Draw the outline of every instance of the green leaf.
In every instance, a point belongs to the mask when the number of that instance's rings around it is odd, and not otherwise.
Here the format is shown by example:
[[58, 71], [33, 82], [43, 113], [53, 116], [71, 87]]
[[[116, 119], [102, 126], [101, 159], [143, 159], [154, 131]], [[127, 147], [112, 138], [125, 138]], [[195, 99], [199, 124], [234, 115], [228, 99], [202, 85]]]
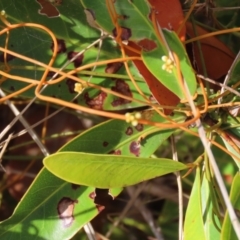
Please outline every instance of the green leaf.
[[[165, 46], [160, 46], [152, 51], [142, 53], [143, 60], [145, 64], [155, 77], [164, 85], [181, 99], [187, 99], [183, 92], [177, 76], [176, 68], [173, 68], [173, 71], [170, 73], [162, 69], [163, 64], [166, 63], [162, 59], [163, 56], [169, 56]], [[181, 71], [184, 78], [189, 89], [191, 95], [194, 95], [197, 85], [194, 72], [193, 71], [191, 65], [186, 52], [183, 46], [176, 33], [167, 30], [163, 30], [164, 35], [169, 46], [171, 50], [178, 56], [180, 64]]]
[[191, 240], [193, 239], [198, 240], [202, 240], [206, 239], [204, 232], [203, 216], [201, 204], [201, 189], [200, 170], [201, 169], [197, 168], [196, 176], [190, 197], [186, 213], [184, 225], [184, 239], [187, 240]]
[[[24, 236], [24, 240], [37, 239], [41, 240], [45, 239], [58, 240], [60, 235], [62, 239], [69, 239], [85, 224], [99, 214], [100, 207], [94, 203], [94, 196], [95, 188], [82, 186], [78, 187], [62, 180], [51, 173], [44, 167], [34, 181], [16, 208], [12, 216], [7, 220], [0, 223], [0, 233], [1, 239], [16, 239], [23, 230]], [[151, 131], [155, 128], [151, 126], [139, 126], [135, 128], [129, 129], [130, 125], [125, 122], [117, 120], [109, 120], [90, 129], [82, 133], [74, 139], [61, 148], [60, 151], [83, 151], [95, 153], [106, 153], [117, 150], [122, 151], [126, 154], [130, 154], [128, 149], [132, 141], [136, 141], [141, 135], [146, 135], [148, 131]], [[157, 149], [159, 145], [175, 131], [174, 129], [167, 129], [145, 136], [144, 143], [138, 156], [148, 157]], [[63, 197], [69, 198], [76, 201], [74, 205], [74, 223], [69, 227], [63, 228], [62, 221], [58, 216], [57, 206]], [[108, 190], [111, 196], [115, 197], [121, 192], [121, 188]], [[157, 115], [153, 115], [152, 120], [162, 122], [166, 121]], [[184, 120], [184, 116], [176, 115], [175, 120], [180, 122]], [[45, 227], [44, 231], [42, 226], [49, 225], [50, 227]], [[105, 142], [110, 144], [102, 144]]]
[[[21, 235], [24, 240], [30, 240], [34, 239], [41, 240], [49, 239], [54, 240], [71, 238], [76, 232], [94, 216], [99, 213], [99, 208], [94, 202], [95, 189], [93, 188], [81, 186], [70, 184], [57, 178], [44, 168], [42, 170], [16, 208], [12, 216], [0, 224], [0, 237], [2, 240], [6, 239], [18, 239]], [[63, 212], [66, 209], [65, 216]]]
[[[93, 153], [112, 153], [131, 156], [148, 157], [152, 155], [156, 150], [176, 129], [160, 129], [154, 126], [146, 125], [139, 124], [135, 127], [123, 121], [115, 120], [111, 120], [91, 128], [90, 130], [86, 131], [78, 136], [61, 148], [61, 151], [75, 151]], [[163, 123], [167, 123], [168, 121], [162, 117], [152, 111], [146, 111], [141, 114], [145, 116], [150, 116], [149, 120], [156, 122]], [[184, 115], [176, 113], [171, 119], [177, 122], [182, 122], [186, 119]]]
[[[114, 2], [114, 7], [118, 15], [123, 16], [122, 20], [119, 16], [118, 20], [118, 25], [123, 27], [128, 28], [131, 33], [129, 40], [140, 40], [146, 38], [154, 40], [158, 40], [154, 32], [154, 29], [152, 24], [148, 17], [150, 13], [150, 7], [146, 1], [134, 1], [122, 0]], [[106, 5], [106, 1], [99, 0], [91, 1], [85, 0], [81, 0], [82, 4], [83, 4], [84, 8], [90, 10], [94, 15], [95, 20], [98, 25], [108, 33], [113, 34], [113, 29], [114, 31], [115, 26], [112, 21]]]
[[220, 239], [220, 233], [215, 224], [220, 228], [221, 226], [221, 224], [219, 220], [214, 213], [213, 202], [211, 191], [213, 191], [213, 190], [210, 185], [211, 183], [207, 181], [206, 175], [204, 172], [203, 177], [203, 178], [201, 186], [201, 196], [202, 210], [203, 216], [204, 228], [206, 239], [211, 240]]
[[44, 164], [47, 169], [57, 176], [69, 182], [77, 184], [101, 188], [123, 187], [135, 184], [144, 181], [169, 173], [185, 169], [188, 167], [181, 163], [171, 160], [154, 158], [154, 159], [130, 157], [126, 156], [109, 155], [72, 152], [60, 152], [44, 158]]
[[[230, 199], [233, 206], [236, 211], [240, 211], [240, 190], [239, 192], [240, 186], [240, 174], [238, 171], [233, 180], [233, 181], [230, 194]], [[224, 221], [221, 234], [221, 239], [224, 240], [226, 239], [237, 240], [238, 238], [232, 226], [232, 224], [230, 220], [229, 215], [227, 212], [224, 219]], [[238, 219], [239, 221], [239, 216]]]
[[[44, 15], [40, 15], [37, 11], [41, 8], [37, 1], [25, 0], [24, 3], [14, 0], [2, 0], [0, 3], [0, 9], [4, 9], [7, 15], [7, 19], [11, 24], [22, 23], [34, 23], [42, 25], [50, 29], [58, 39], [62, 39], [66, 47], [67, 48], [57, 55], [57, 56], [54, 66], [58, 68], [62, 66], [68, 59], [68, 53], [71, 51], [77, 51], [81, 50], [89, 44], [94, 39], [98, 38], [99, 33], [96, 29], [89, 28], [83, 13], [83, 9], [79, 1], [73, 0], [66, 2], [63, 1], [61, 5], [57, 7], [60, 13], [60, 17], [50, 18]], [[9, 37], [8, 49], [39, 61], [48, 64], [52, 54], [51, 46], [52, 44], [52, 40], [46, 32], [35, 27], [29, 27], [27, 26], [14, 29], [10, 31]], [[8, 62], [10, 66], [10, 74], [21, 76], [36, 80], [41, 79], [44, 69], [34, 64], [16, 58]], [[50, 96], [54, 95], [63, 99], [69, 100], [73, 98], [72, 93], [69, 92], [68, 86], [65, 81], [60, 84], [49, 86], [44, 92], [45, 94]], [[27, 84], [19, 81], [15, 81], [10, 78], [1, 85], [7, 91], [15, 91], [27, 85]], [[22, 95], [29, 97], [34, 96], [34, 91], [31, 89]], [[4, 47], [6, 35], [2, 35], [0, 38], [0, 45]], [[74, 64], [69, 64], [68, 69], [74, 69]], [[94, 56], [91, 53], [89, 57]], [[88, 59], [87, 55], [84, 60]]]

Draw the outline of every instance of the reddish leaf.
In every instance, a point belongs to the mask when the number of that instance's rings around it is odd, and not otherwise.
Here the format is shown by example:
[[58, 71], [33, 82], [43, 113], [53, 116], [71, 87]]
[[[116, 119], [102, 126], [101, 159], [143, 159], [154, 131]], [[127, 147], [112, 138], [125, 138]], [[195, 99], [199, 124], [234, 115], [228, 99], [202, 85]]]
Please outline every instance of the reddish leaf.
[[[212, 37], [205, 38], [200, 40], [201, 44], [201, 48], [203, 55], [205, 64], [207, 71], [208, 77], [212, 78], [213, 79], [218, 79], [227, 74], [228, 71], [232, 64], [234, 59], [234, 55], [229, 48], [218, 39], [216, 37], [212, 36]], [[196, 43], [194, 43], [192, 47], [192, 49], [194, 57], [194, 61], [196, 62], [198, 71], [199, 73], [203, 74], [203, 66], [202, 66], [200, 57], [199, 50]], [[187, 21], [186, 25], [187, 29], [187, 35], [191, 37], [191, 38], [196, 37], [191, 23]], [[196, 26], [196, 30], [199, 37], [200, 36], [209, 33], [209, 32], [202, 28], [198, 26]]]
[[[184, 19], [184, 17], [180, 2], [179, 0], [148, 0], [148, 1], [152, 8], [156, 9], [156, 19], [162, 28], [166, 28], [175, 31], [177, 31]], [[179, 37], [183, 42], [185, 40], [185, 36], [186, 30], [185, 26], [184, 26], [179, 34], [178, 33]]]
[[[179, 0], [148, 0], [149, 4], [150, 4], [152, 9], [155, 9], [156, 19], [162, 28], [166, 28], [175, 31], [177, 31], [184, 19], [184, 17], [181, 6]], [[176, 106], [179, 102], [179, 98], [163, 85], [147, 68], [143, 62], [139, 60], [135, 60], [134, 63], [143, 77], [147, 83], [153, 95], [159, 104], [163, 105], [172, 106]], [[156, 43], [153, 40], [144, 39], [137, 43], [129, 42], [128, 45], [138, 50], [150, 51], [157, 47]], [[185, 39], [185, 34], [186, 30], [184, 25], [179, 35], [180, 38], [183, 42]], [[124, 49], [129, 56], [136, 56], [137, 54], [128, 49]], [[170, 114], [173, 110], [164, 109], [165, 114]]]

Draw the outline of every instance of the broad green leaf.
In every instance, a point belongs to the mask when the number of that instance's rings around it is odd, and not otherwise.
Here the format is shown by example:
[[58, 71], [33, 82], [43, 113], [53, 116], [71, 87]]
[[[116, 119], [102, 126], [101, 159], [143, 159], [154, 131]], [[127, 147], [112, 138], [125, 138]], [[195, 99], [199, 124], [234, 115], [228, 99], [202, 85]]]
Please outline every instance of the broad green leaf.
[[[98, 215], [100, 209], [94, 202], [94, 196], [95, 188], [82, 186], [77, 187], [58, 178], [44, 168], [43, 168], [19, 204], [10, 218], [0, 223], [1, 239], [14, 239], [19, 236], [20, 232], [24, 230], [24, 239], [44, 239], [59, 240], [59, 236], [63, 239], [69, 239], [85, 224]], [[136, 140], [141, 134], [146, 134], [147, 130], [153, 130], [152, 126], [145, 126], [134, 128], [129, 132], [130, 125], [125, 122], [117, 120], [110, 120], [94, 127], [84, 132], [61, 148], [60, 151], [83, 151], [97, 153], [107, 153], [111, 151], [122, 149], [124, 146], [128, 146], [129, 142]], [[174, 129], [165, 129], [146, 137], [139, 153], [139, 156], [148, 157], [156, 150], [159, 145], [174, 132]], [[69, 228], [63, 228], [62, 221], [58, 216], [57, 205], [64, 196], [79, 202], [74, 204], [74, 222]], [[121, 189], [109, 189], [109, 195], [116, 197], [121, 191]], [[163, 122], [165, 120], [157, 116], [153, 116], [153, 120]], [[179, 116], [174, 120], [179, 121], [184, 121], [183, 117]], [[42, 228], [51, 221], [50, 227]], [[127, 133], [132, 132], [132, 137], [125, 133], [128, 129]], [[106, 146], [103, 142], [105, 141], [110, 143]], [[35, 236], [40, 232], [39, 236]], [[31, 232], [34, 228], [34, 233]]]
[[[132, 156], [147, 157], [151, 156], [156, 150], [176, 129], [160, 129], [153, 126], [139, 124], [135, 127], [123, 121], [115, 120], [111, 120], [100, 124], [81, 134], [61, 148], [61, 151], [77, 151], [93, 153], [109, 153]], [[152, 117], [149, 120], [156, 122], [163, 123], [168, 123], [165, 119], [152, 111], [146, 111], [141, 114]], [[176, 113], [171, 119], [177, 122], [182, 122], [185, 120], [185, 116]]]
[[220, 237], [220, 233], [218, 229], [216, 228], [215, 223], [219, 227], [221, 226], [219, 221], [215, 214], [214, 213], [213, 205], [213, 201], [211, 193], [212, 189], [210, 186], [211, 183], [209, 183], [206, 177], [206, 175], [204, 172], [203, 177], [203, 178], [201, 186], [201, 197], [202, 209], [203, 217], [204, 229], [205, 235], [207, 240], [212, 240], [219, 239]]
[[150, 158], [140, 158], [124, 156], [96, 154], [93, 154], [74, 152], [60, 152], [44, 158], [44, 164], [47, 169], [58, 177], [70, 182], [77, 184], [101, 188], [125, 187], [163, 175], [177, 171], [182, 170], [187, 168], [187, 166], [181, 163], [166, 159]]
[[204, 231], [203, 215], [201, 203], [201, 185], [200, 170], [198, 167], [197, 170], [196, 175], [193, 187], [191, 193], [186, 213], [184, 225], [184, 239], [187, 240], [191, 240], [193, 239], [198, 240], [202, 240], [206, 239]]
[[21, 238], [25, 240], [30, 240], [34, 239], [41, 240], [49, 239], [54, 240], [71, 238], [76, 232], [94, 216], [99, 213], [99, 207], [94, 202], [95, 189], [94, 188], [79, 186], [65, 182], [51, 174], [50, 172], [43, 168], [42, 170], [16, 208], [12, 216], [8, 219], [0, 223], [0, 239], [17, 239]]
[[[240, 186], [240, 175], [238, 171], [234, 178], [231, 189], [230, 195], [230, 199], [233, 206], [236, 211], [239, 212], [240, 210], [240, 190], [239, 192]], [[224, 219], [224, 221], [221, 234], [221, 238], [222, 240], [229, 239], [233, 240], [238, 239], [234, 230], [228, 214], [227, 212]], [[238, 222], [240, 220], [239, 216], [238, 218]]]

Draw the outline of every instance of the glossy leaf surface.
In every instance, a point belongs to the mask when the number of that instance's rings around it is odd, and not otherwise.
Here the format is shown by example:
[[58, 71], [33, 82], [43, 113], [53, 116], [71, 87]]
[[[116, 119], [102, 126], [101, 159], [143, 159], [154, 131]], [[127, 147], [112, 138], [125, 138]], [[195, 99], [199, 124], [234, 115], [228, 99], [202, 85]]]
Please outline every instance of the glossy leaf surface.
[[70, 152], [64, 152], [62, 153], [57, 153], [47, 157], [44, 160], [44, 164], [47, 169], [60, 178], [72, 183], [89, 186], [100, 188], [108, 188], [123, 187], [131, 185], [163, 175], [188, 168], [184, 164], [171, 160], [154, 158], [154, 159], [121, 156], [111, 155], [94, 154]]

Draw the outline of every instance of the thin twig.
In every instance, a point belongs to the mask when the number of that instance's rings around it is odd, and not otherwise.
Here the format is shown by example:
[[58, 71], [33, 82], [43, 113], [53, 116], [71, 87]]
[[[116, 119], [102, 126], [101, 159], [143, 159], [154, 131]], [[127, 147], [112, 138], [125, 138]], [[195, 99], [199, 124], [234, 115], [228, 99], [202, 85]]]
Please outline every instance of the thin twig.
[[7, 147], [7, 146], [9, 143], [12, 137], [13, 133], [9, 134], [9, 135], [0, 153], [0, 166], [5, 173], [6, 171], [7, 170], [3, 167], [2, 162], [2, 158]]
[[[227, 87], [227, 85], [229, 81], [233, 70], [235, 66], [239, 60], [240, 56], [240, 50], [237, 55], [234, 60], [234, 61], [231, 66], [225, 78], [223, 83], [225, 87], [226, 85]], [[218, 104], [221, 104], [222, 100], [222, 98], [219, 98], [218, 100]], [[222, 86], [222, 88], [220, 94], [223, 94], [225, 90]], [[233, 92], [238, 96], [240, 96], [240, 95], [237, 91], [233, 90], [235, 91]], [[236, 92], [239, 94], [237, 94], [234, 92]]]
[[[27, 130], [29, 134], [37, 145], [44, 155], [44, 156], [48, 156], [49, 154], [47, 149], [43, 143], [41, 141], [37, 134], [31, 127], [25, 119], [20, 112], [12, 102], [8, 100], [6, 100], [7, 104], [14, 114], [19, 120]], [[4, 97], [6, 96], [4, 92], [0, 89], [0, 96]], [[10, 129], [13, 125], [11, 122], [5, 129]], [[0, 136], [0, 140], [2, 137], [3, 136]]]
[[240, 98], [240, 93], [232, 88], [224, 84], [218, 82], [209, 78], [202, 76], [204, 75], [198, 74], [197, 73], [197, 77], [201, 78], [202, 79], [218, 86], [222, 88], [223, 89], [225, 89], [229, 91], [230, 92], [231, 92], [237, 96], [239, 96]]
[[[136, 198], [134, 202], [134, 206], [139, 210], [149, 226], [155, 236], [156, 239], [159, 240], [164, 240], [160, 227], [156, 225], [156, 224], [153, 218], [152, 214], [145, 206], [141, 201], [139, 198]], [[127, 186], [127, 191], [131, 198], [133, 197], [136, 189], [136, 187], [132, 186], [128, 187]]]
[[[22, 173], [22, 171], [15, 170], [11, 169], [6, 169], [8, 170], [4, 171], [1, 169], [0, 168], [0, 172], [7, 172], [5, 173], [10, 174], [21, 175]], [[26, 172], [24, 173], [24, 177], [26, 177], [34, 179], [36, 177], [36, 173]]]
[[[177, 181], [178, 191], [179, 211], [179, 240], [183, 240], [183, 194], [182, 187], [181, 176], [179, 171], [175, 172], [175, 173]], [[173, 160], [178, 162], [178, 157], [175, 142], [173, 134], [170, 139], [171, 139], [171, 144]]]
[[[4, 138], [3, 137], [10, 129], [21, 117], [34, 102], [36, 101], [37, 97], [34, 97], [27, 105], [12, 121], [1, 133], [0, 135], [0, 139]], [[64, 69], [78, 57], [90, 48], [95, 45], [102, 41], [102, 39], [106, 38], [107, 36], [105, 35], [101, 37], [88, 46], [77, 54], [70, 60], [65, 63], [59, 70], [59, 72], [63, 71]], [[58, 76], [58, 73], [55, 73], [49, 81], [53, 80], [54, 78]], [[40, 92], [41, 93], [43, 92], [48, 85], [44, 85]], [[73, 100], [74, 100], [80, 95], [76, 95]], [[64, 107], [60, 109], [58, 110], [60, 111], [65, 108]]]
[[106, 234], [106, 236], [108, 239], [111, 235], [113, 231], [119, 224], [126, 215], [127, 213], [134, 204], [134, 202], [138, 196], [142, 191], [143, 187], [144, 188], [146, 184], [146, 182], [142, 182], [144, 183], [140, 185], [137, 189], [132, 197], [123, 210], [118, 218], [114, 222], [109, 230]]

